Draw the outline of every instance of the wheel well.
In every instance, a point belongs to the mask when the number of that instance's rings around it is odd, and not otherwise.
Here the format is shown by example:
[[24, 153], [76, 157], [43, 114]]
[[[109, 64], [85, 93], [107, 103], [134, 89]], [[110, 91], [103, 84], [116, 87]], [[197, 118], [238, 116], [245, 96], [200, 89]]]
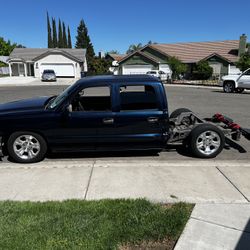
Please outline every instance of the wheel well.
[[225, 82], [224, 80], [223, 87], [226, 83], [230, 83], [234, 84], [235, 87], [235, 82], [232, 80], [226, 80]]

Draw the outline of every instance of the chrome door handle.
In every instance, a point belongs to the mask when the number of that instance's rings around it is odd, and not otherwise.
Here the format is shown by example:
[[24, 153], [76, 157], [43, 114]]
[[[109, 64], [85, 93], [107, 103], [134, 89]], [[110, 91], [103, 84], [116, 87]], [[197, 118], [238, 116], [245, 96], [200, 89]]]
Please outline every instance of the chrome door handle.
[[114, 119], [112, 118], [104, 118], [103, 121], [104, 124], [113, 124], [114, 123]]
[[159, 119], [156, 117], [150, 117], [147, 119], [149, 123], [154, 123], [158, 122]]

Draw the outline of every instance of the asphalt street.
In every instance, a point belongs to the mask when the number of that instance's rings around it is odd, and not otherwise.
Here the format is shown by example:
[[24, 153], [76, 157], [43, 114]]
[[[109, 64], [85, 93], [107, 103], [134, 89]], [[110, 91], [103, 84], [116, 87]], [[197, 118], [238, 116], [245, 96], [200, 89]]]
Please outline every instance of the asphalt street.
[[[170, 112], [178, 108], [184, 107], [189, 108], [201, 117], [210, 117], [214, 114], [219, 112], [232, 118], [243, 127], [250, 127], [250, 115], [249, 108], [250, 92], [245, 92], [241, 94], [224, 94], [221, 89], [217, 88], [191, 87], [166, 85], [166, 88]], [[72, 159], [77, 160], [107, 159], [127, 160], [137, 158], [139, 159], [164, 161], [173, 160], [186, 160], [184, 159], [195, 160], [188, 153], [177, 147], [178, 148], [169, 148], [158, 155], [151, 155], [147, 153], [101, 153], [50, 155], [46, 160], [51, 161], [56, 161], [61, 159], [68, 160]], [[9, 87], [3, 86], [0, 87], [0, 103], [38, 96], [49, 96], [58, 94], [68, 86], [50, 86], [13, 86]], [[217, 158], [219, 160], [246, 160], [250, 159], [250, 142], [243, 138], [239, 143], [240, 147], [236, 144], [226, 148]], [[3, 158], [4, 162], [8, 161], [7, 158]]]

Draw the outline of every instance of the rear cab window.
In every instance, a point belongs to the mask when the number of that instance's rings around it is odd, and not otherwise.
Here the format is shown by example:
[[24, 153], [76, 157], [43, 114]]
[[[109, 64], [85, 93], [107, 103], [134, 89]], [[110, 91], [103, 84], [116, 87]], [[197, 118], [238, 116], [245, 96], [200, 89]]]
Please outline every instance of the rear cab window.
[[139, 84], [141, 85], [134, 84], [136, 85], [131, 85], [122, 84], [119, 88], [120, 112], [128, 111], [149, 110], [159, 110], [159, 105], [156, 90], [152, 85], [144, 85]]

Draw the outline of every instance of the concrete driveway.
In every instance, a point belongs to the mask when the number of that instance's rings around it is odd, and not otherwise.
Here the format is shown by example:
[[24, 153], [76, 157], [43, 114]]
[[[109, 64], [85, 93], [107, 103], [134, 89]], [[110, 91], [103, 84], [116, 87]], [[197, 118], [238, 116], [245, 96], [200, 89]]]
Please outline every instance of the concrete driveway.
[[76, 81], [76, 79], [62, 78], [58, 78], [56, 82], [43, 82], [39, 79], [32, 77], [1, 77], [0, 80], [0, 87], [3, 86], [3, 87], [20, 86], [37, 86], [42, 85], [46, 86], [47, 85], [51, 86], [64, 85], [69, 85]]

